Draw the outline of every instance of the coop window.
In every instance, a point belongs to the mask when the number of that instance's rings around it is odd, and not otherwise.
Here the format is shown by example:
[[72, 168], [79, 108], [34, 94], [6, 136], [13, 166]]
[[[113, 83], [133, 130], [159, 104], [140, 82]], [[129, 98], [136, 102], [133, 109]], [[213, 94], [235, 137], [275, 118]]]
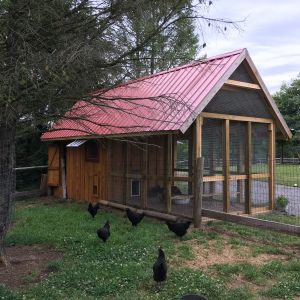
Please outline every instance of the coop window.
[[88, 141], [90, 142], [86, 143], [86, 160], [89, 161], [93, 161], [97, 162], [99, 159], [99, 146], [97, 141]]
[[140, 180], [131, 180], [131, 196], [140, 196]]

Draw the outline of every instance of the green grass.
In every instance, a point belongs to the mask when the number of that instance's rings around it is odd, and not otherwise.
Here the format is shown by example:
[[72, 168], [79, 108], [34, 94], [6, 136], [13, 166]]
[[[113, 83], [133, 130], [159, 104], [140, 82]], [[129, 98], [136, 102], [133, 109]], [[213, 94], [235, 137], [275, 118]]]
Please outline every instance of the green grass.
[[276, 164], [276, 169], [275, 167], [276, 174], [275, 179], [277, 184], [281, 184], [290, 186], [294, 186], [296, 183], [299, 188], [300, 188], [300, 166], [299, 164], [293, 165], [295, 164]]
[[[297, 295], [299, 286], [300, 261], [295, 259], [280, 265], [276, 261], [272, 264], [258, 267], [249, 264], [218, 265], [217, 260], [214, 269], [215, 274], [211, 274], [209, 269], [191, 269], [180, 263], [176, 263], [195, 259], [191, 244], [196, 244], [208, 246], [211, 240], [215, 247], [209, 251], [221, 252], [225, 239], [221, 234], [214, 232], [203, 232], [194, 230], [185, 237], [183, 242], [179, 241], [167, 228], [162, 222], [145, 218], [140, 226], [132, 228], [121, 213], [101, 211], [94, 220], [86, 213], [86, 205], [64, 203], [42, 204], [33, 200], [18, 202], [13, 212], [13, 225], [5, 240], [7, 245], [21, 245], [48, 244], [64, 252], [64, 259], [48, 262], [47, 269], [51, 272], [47, 278], [35, 284], [36, 274], [32, 274], [26, 279], [29, 284], [24, 290], [12, 290], [0, 285], [0, 299], [112, 299], [116, 300], [137, 299], [179, 299], [182, 294], [193, 292], [204, 294], [210, 299], [264, 299], [262, 297], [276, 298], [280, 295], [292, 299]], [[241, 236], [248, 235], [260, 239], [266, 239], [278, 242], [278, 246], [300, 245], [299, 240], [283, 235], [270, 233], [266, 234], [239, 226], [238, 229], [227, 224], [215, 223], [211, 228], [220, 226], [224, 229], [234, 232]], [[247, 286], [233, 287], [228, 286], [230, 277], [236, 274], [241, 274], [247, 281], [254, 282], [262, 280], [271, 274], [278, 280], [278, 284], [271, 285], [258, 296], [249, 290]], [[160, 245], [165, 251], [169, 265], [168, 279], [159, 289], [154, 285], [152, 277], [152, 266], [157, 256], [157, 249]], [[96, 235], [96, 231], [108, 219], [111, 224], [111, 237], [105, 244], [100, 241]], [[230, 244], [235, 247], [242, 247], [246, 242], [238, 237], [230, 240]], [[260, 253], [271, 249], [259, 249]], [[259, 247], [254, 244], [250, 247]]]
[[[300, 165], [298, 164], [276, 164], [275, 169], [275, 180], [276, 184], [278, 184], [295, 187], [295, 184], [299, 189], [300, 187]], [[269, 169], [268, 165], [266, 164], [252, 164], [252, 172], [255, 173], [267, 173]], [[236, 174], [237, 170], [237, 166], [230, 166], [230, 171], [232, 174]], [[222, 168], [216, 168], [215, 172], [217, 173], [215, 175], [219, 174], [222, 175]], [[263, 178], [261, 179], [255, 179], [258, 180], [262, 181], [266, 181], [269, 179], [265, 179]], [[205, 174], [208, 175], [210, 174]]]
[[292, 216], [284, 215], [280, 213], [276, 212], [274, 212], [267, 214], [263, 215], [259, 215], [259, 218], [267, 220], [275, 221], [277, 222], [300, 226], [300, 217], [298, 216]]
[[[284, 185], [289, 186], [293, 186], [293, 188], [296, 184], [300, 189], [300, 165], [298, 164], [276, 164], [275, 169], [275, 180], [276, 184]], [[268, 165], [264, 164], [256, 164], [252, 165], [252, 172], [255, 173], [264, 173], [268, 172]], [[260, 179], [263, 180], [268, 180], [266, 179]]]

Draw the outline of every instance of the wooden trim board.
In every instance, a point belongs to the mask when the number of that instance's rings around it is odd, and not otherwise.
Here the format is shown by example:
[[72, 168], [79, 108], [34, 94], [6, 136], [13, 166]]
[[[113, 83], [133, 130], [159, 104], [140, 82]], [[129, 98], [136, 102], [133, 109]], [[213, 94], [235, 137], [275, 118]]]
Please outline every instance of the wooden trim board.
[[249, 122], [258, 123], [265, 123], [270, 124], [273, 122], [272, 119], [262, 118], [250, 117], [234, 115], [218, 114], [216, 113], [202, 112], [200, 115], [205, 118], [221, 119], [235, 121]]
[[236, 88], [240, 88], [254, 90], [259, 90], [261, 89], [259, 85], [257, 84], [256, 84], [245, 82], [235, 80], [231, 80], [229, 79], [225, 82], [225, 86], [228, 86]]

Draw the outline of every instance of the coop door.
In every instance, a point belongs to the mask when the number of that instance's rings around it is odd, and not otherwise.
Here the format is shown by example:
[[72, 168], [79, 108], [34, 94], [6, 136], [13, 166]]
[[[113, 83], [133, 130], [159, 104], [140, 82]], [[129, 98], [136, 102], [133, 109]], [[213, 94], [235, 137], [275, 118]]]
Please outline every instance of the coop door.
[[99, 195], [99, 179], [98, 175], [93, 175], [92, 182], [92, 196], [94, 197], [98, 197]]
[[247, 126], [247, 122], [230, 121], [230, 136], [229, 134], [230, 141], [230, 158], [229, 167], [230, 171], [231, 179], [229, 183], [230, 199], [230, 211], [245, 211], [245, 199], [246, 159], [246, 148]]
[[53, 144], [54, 145], [49, 145], [48, 150], [48, 185], [51, 186], [55, 187], [59, 186], [60, 182], [60, 152], [59, 145]]

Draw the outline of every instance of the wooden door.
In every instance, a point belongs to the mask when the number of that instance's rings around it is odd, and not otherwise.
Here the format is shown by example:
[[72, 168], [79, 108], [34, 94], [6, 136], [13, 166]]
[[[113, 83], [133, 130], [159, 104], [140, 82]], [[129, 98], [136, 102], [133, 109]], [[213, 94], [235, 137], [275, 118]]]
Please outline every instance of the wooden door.
[[60, 185], [60, 149], [59, 145], [55, 144], [52, 144], [48, 146], [48, 186], [57, 187]]

